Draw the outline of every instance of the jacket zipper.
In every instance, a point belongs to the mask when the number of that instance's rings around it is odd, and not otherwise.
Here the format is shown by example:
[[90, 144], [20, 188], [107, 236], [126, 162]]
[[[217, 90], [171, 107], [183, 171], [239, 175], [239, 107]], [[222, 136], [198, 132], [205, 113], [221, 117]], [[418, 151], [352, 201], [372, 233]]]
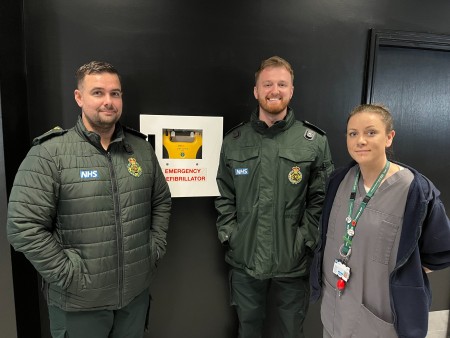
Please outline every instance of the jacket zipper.
[[114, 209], [115, 222], [117, 238], [117, 245], [118, 267], [118, 307], [121, 308], [123, 300], [123, 247], [123, 241], [121, 221], [120, 214], [120, 207], [118, 189], [115, 170], [112, 161], [111, 154], [108, 150], [107, 155], [109, 168], [111, 176], [112, 193], [113, 197]]

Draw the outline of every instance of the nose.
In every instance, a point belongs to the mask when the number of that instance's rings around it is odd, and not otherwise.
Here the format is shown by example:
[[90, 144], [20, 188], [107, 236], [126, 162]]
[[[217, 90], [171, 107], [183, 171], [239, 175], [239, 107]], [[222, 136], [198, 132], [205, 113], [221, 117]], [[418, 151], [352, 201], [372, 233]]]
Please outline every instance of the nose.
[[104, 97], [104, 105], [107, 107], [111, 107], [112, 105], [112, 98], [110, 94], [106, 94]]
[[271, 93], [274, 94], [278, 94], [280, 91], [279, 86], [276, 84], [274, 84], [271, 89]]
[[362, 145], [366, 144], [366, 139], [364, 134], [360, 134], [360, 136], [359, 136], [357, 141], [358, 145]]

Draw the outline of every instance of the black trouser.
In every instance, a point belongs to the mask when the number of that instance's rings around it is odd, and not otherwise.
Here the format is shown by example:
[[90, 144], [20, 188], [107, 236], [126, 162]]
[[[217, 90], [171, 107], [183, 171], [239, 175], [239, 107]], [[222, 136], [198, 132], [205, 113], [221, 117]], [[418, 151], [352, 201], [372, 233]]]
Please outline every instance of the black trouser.
[[230, 272], [231, 304], [236, 307], [237, 314], [239, 319], [239, 338], [258, 338], [262, 337], [262, 332], [265, 316], [266, 318], [266, 305], [269, 288], [272, 288], [275, 296], [275, 309], [277, 324], [275, 331], [274, 337], [281, 338], [293, 338], [304, 337], [303, 332], [303, 322], [306, 316], [309, 304], [309, 284], [308, 277], [284, 278], [275, 278], [260, 280], [252, 277], [243, 271], [238, 269], [232, 269]]
[[49, 306], [50, 329], [53, 338], [131, 338], [143, 338], [145, 326], [150, 303], [150, 296], [148, 291], [146, 290], [135, 298], [126, 306], [117, 310], [104, 310], [84, 311], [68, 312], [54, 306]]

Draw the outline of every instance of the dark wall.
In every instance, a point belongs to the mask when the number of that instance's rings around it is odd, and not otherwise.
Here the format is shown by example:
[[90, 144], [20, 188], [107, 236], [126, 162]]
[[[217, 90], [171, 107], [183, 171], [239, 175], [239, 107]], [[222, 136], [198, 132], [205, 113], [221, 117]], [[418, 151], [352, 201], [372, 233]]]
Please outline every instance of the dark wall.
[[235, 1], [217, 2], [196, 0], [192, 1], [135, 0], [131, 3], [122, 1], [80, 1], [68, 3], [55, 0], [25, 1], [25, 29], [29, 86], [31, 135], [35, 136], [58, 124], [66, 127], [72, 125], [78, 112], [73, 99], [73, 72], [80, 64], [93, 59], [105, 59], [115, 64], [124, 75], [125, 99], [125, 122], [138, 128], [138, 113], [194, 115], [225, 115], [225, 131], [245, 118], [255, 104], [252, 93], [253, 75], [261, 59], [277, 54], [289, 60], [296, 71], [295, 92], [292, 104], [298, 117], [315, 123], [328, 131], [337, 163], [348, 160], [342, 135], [346, 113], [362, 100], [368, 30], [372, 27], [449, 34], [450, 30], [447, 14], [450, 7], [449, 1], [441, 0], [428, 4], [423, 1], [344, 1], [290, 0], [278, 1], [276, 7], [272, 1]]
[[[39, 332], [40, 326], [40, 316], [38, 311], [37, 274], [31, 265], [22, 255], [10, 250], [6, 238], [5, 226], [7, 209], [6, 196], [9, 192], [17, 169], [29, 147], [29, 133], [26, 81], [25, 77], [24, 36], [22, 20], [23, 16], [23, 6], [22, 1], [12, 0], [1, 0], [0, 5], [0, 123], [0, 191], [0, 219], [1, 273], [0, 320], [1, 336], [14, 338], [16, 334], [20, 337], [33, 337], [32, 332]], [[22, 325], [16, 325], [15, 320], [16, 316], [21, 321]], [[15, 300], [16, 305], [10, 304]], [[13, 293], [13, 280], [14, 282], [14, 296]]]
[[[292, 105], [298, 118], [309, 120], [327, 131], [336, 165], [342, 165], [348, 160], [343, 133], [347, 113], [362, 100], [364, 86], [366, 53], [370, 28], [375, 28], [450, 34], [448, 19], [450, 4], [447, 0], [424, 1], [420, 0], [336, 1], [332, 0], [228, 1], [142, 0], [124, 1], [80, 0], [73, 2], [50, 0], [35, 1], [24, 0], [24, 24], [25, 60], [15, 38], [10, 38], [16, 59], [10, 60], [17, 71], [21, 64], [26, 71], [27, 90], [11, 94], [8, 109], [4, 109], [5, 147], [8, 187], [18, 166], [18, 158], [25, 156], [30, 139], [57, 125], [67, 128], [73, 125], [79, 112], [73, 98], [75, 68], [88, 61], [98, 58], [113, 63], [123, 75], [124, 99], [124, 122], [139, 130], [139, 114], [198, 115], [224, 116], [225, 131], [248, 117], [255, 104], [253, 96], [253, 76], [261, 60], [273, 55], [279, 55], [291, 62], [295, 71], [295, 90]], [[223, 252], [216, 238], [213, 198], [174, 199], [173, 217], [169, 234], [168, 253], [153, 284], [152, 327], [149, 337], [234, 337], [236, 322], [233, 313], [228, 306], [226, 267], [223, 261]], [[313, 336], [321, 331], [317, 305], [311, 310], [306, 329]], [[13, 88], [23, 89], [23, 72], [18, 70], [11, 79]], [[447, 205], [450, 205], [448, 179], [446, 186], [439, 186]], [[6, 0], [14, 14], [17, 9], [11, 0]], [[18, 139], [16, 133], [20, 129], [25, 136]], [[427, 172], [427, 162], [419, 170]], [[8, 65], [1, 64], [2, 70], [9, 70]], [[28, 101], [26, 115], [22, 105]], [[439, 290], [434, 290], [435, 297], [439, 295]], [[21, 24], [17, 19], [13, 27]]]

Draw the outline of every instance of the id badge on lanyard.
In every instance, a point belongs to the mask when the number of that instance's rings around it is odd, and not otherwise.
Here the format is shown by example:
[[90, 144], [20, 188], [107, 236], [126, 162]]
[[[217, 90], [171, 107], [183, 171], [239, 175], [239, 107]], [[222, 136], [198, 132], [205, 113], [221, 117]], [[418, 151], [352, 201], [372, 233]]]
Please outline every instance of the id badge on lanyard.
[[341, 296], [350, 277], [350, 268], [346, 265], [351, 254], [352, 243], [356, 228], [357, 223], [366, 206], [380, 185], [389, 170], [390, 163], [388, 160], [372, 186], [364, 198], [359, 207], [354, 218], [352, 218], [354, 202], [355, 201], [357, 188], [360, 175], [360, 170], [357, 171], [349, 200], [348, 215], [346, 218], [346, 232], [344, 236], [344, 242], [339, 249], [339, 254], [344, 259], [335, 259], [333, 267], [333, 272], [338, 278], [336, 285], [340, 297]]

